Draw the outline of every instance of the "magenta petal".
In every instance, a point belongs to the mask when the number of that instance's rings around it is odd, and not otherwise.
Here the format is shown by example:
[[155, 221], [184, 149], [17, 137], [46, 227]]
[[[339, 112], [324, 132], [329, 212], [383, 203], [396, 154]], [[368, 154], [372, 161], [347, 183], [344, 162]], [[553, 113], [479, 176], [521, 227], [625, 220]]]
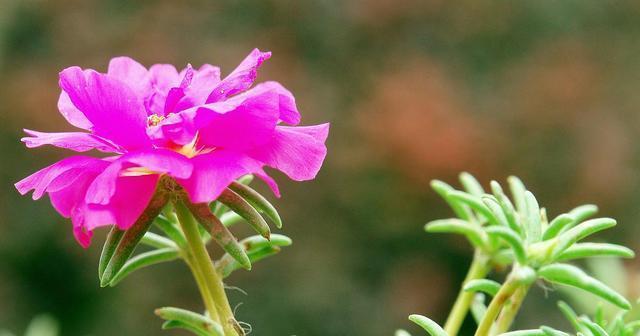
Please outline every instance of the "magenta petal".
[[181, 80], [179, 73], [173, 65], [165, 64], [154, 64], [149, 70], [151, 87], [152, 85], [151, 93], [145, 105], [150, 114], [155, 114], [160, 116], [164, 116], [165, 104], [170, 90], [174, 87], [178, 87]]
[[[207, 64], [205, 64], [195, 71], [190, 85], [186, 87], [184, 91], [185, 95], [175, 107], [174, 110], [175, 112], [184, 110], [191, 107], [204, 104], [212, 89], [218, 85], [220, 81], [220, 68]], [[186, 72], [186, 69], [181, 72], [181, 75]]]
[[92, 123], [88, 120], [84, 113], [77, 109], [71, 100], [66, 92], [62, 91], [59, 97], [58, 103], [57, 105], [59, 110], [63, 116], [70, 124], [74, 126], [82, 129], [89, 130], [93, 127]]
[[266, 92], [272, 92], [276, 94], [278, 98], [279, 115], [279, 119], [284, 122], [291, 125], [296, 125], [300, 123], [301, 117], [296, 105], [295, 99], [292, 93], [285, 88], [278, 82], [270, 81], [268, 82], [261, 83], [250, 89], [232, 98], [233, 99], [246, 99], [252, 96], [258, 96], [262, 95]]
[[170, 113], [175, 111], [176, 106], [181, 99], [185, 96], [185, 89], [190, 85], [192, 80], [194, 76], [194, 72], [190, 64], [184, 72], [182, 81], [178, 87], [174, 87], [170, 89], [167, 95], [165, 102], [163, 114], [166, 115]]
[[269, 143], [256, 150], [252, 150], [250, 154], [252, 157], [263, 162], [267, 165], [277, 169], [283, 172], [292, 179], [298, 181], [313, 179], [319, 170], [326, 155], [327, 150], [324, 143], [327, 137], [329, 129], [329, 123], [320, 125], [303, 127], [292, 127], [280, 126], [276, 127], [275, 134]]
[[39, 199], [43, 195], [58, 176], [72, 169], [78, 168], [105, 167], [109, 163], [97, 158], [81, 156], [73, 156], [62, 160], [35, 173], [16, 183], [15, 186], [20, 193], [24, 195], [31, 190], [34, 190], [33, 197], [34, 200]]
[[78, 152], [83, 152], [95, 149], [103, 152], [112, 153], [121, 153], [124, 151], [116, 145], [105, 139], [94, 134], [78, 132], [70, 132], [48, 133], [34, 131], [25, 129], [24, 131], [32, 137], [25, 137], [21, 139], [29, 149], [45, 145], [52, 145], [57, 147], [69, 149]]
[[[204, 145], [208, 147], [219, 147], [241, 151], [249, 149], [263, 144], [271, 138], [278, 120], [279, 114], [278, 110], [279, 98], [276, 93], [269, 91], [255, 96], [251, 96], [244, 100], [234, 98], [224, 103], [232, 105], [241, 101], [235, 108], [228, 112], [220, 114], [203, 112], [196, 116], [194, 123], [199, 130], [198, 135], [198, 145]], [[217, 104], [211, 104], [212, 110], [216, 111]], [[208, 125], [203, 127], [197, 127], [200, 125]], [[224, 112], [219, 108], [218, 111]]]
[[[84, 202], [87, 189], [93, 180], [100, 172], [99, 170], [91, 169], [72, 169], [60, 175], [52, 184], [53, 186], [57, 182], [58, 186], [48, 189], [49, 197], [54, 208], [63, 216], [67, 218], [70, 218], [75, 207]], [[73, 176], [68, 175], [73, 174]]]
[[220, 101], [228, 97], [243, 91], [251, 87], [257, 76], [257, 70], [263, 62], [271, 57], [271, 52], [262, 52], [258, 49], [254, 49], [238, 66], [238, 67], [223, 80], [218, 85], [209, 95], [205, 103], [211, 103]]
[[[86, 196], [85, 201], [90, 204], [109, 204], [116, 191], [119, 177], [126, 173], [126, 169], [134, 167], [141, 167], [147, 169], [149, 174], [156, 175], [166, 173], [176, 178], [188, 178], [192, 175], [193, 166], [189, 159], [182, 155], [173, 151], [161, 149], [134, 152], [125, 154], [113, 162], [94, 180], [90, 186]], [[136, 174], [135, 170], [132, 174]]]
[[220, 194], [231, 182], [244, 175], [260, 169], [260, 163], [245, 156], [237, 152], [222, 150], [216, 150], [210, 153], [199, 155], [191, 159], [194, 166], [193, 172], [190, 178], [186, 179], [179, 179], [178, 181], [186, 190], [192, 202], [199, 203], [206, 202], [210, 202], [216, 199]]
[[266, 183], [272, 191], [277, 198], [281, 198], [281, 194], [278, 186], [275, 180], [270, 176], [262, 169], [259, 170], [254, 172], [253, 174], [258, 177]]
[[131, 58], [127, 57], [115, 57], [110, 60], [107, 74], [111, 77], [116, 78], [127, 85], [135, 92], [138, 97], [145, 97], [150, 93], [151, 85], [149, 78], [149, 72], [144, 66]]
[[118, 80], [91, 70], [83, 72], [79, 67], [72, 67], [64, 70], [60, 73], [60, 86], [69, 96], [75, 107], [82, 111], [87, 118], [93, 125], [92, 130], [95, 134], [108, 139], [129, 150], [150, 147], [150, 141], [146, 135], [146, 123], [147, 116], [141, 101], [127, 85]]

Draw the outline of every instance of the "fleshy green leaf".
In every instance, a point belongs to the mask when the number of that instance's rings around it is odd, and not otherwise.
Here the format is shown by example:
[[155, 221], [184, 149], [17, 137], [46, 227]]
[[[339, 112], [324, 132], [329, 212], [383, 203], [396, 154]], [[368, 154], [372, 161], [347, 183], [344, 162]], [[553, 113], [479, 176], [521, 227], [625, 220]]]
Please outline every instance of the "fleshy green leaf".
[[99, 279], [101, 280], [103, 276], [105, 270], [123, 236], [125, 231], [117, 228], [117, 226], [113, 226], [106, 237], [105, 242], [102, 249], [101, 254], [99, 261]]
[[521, 235], [522, 233], [522, 229], [519, 224], [517, 220], [517, 216], [514, 208], [512, 203], [509, 199], [504, 193], [502, 188], [498, 182], [492, 180], [491, 184], [491, 188], [493, 193], [501, 207], [506, 218], [509, 226], [515, 232]]
[[542, 237], [542, 229], [541, 225], [540, 214], [541, 214], [539, 205], [534, 195], [531, 192], [527, 191], [525, 193], [525, 200], [527, 208], [526, 217], [526, 241], [532, 243], [541, 241]]
[[259, 234], [268, 239], [270, 236], [270, 229], [267, 223], [254, 207], [246, 200], [238, 194], [230, 189], [226, 189], [218, 198], [218, 201], [224, 204], [247, 221], [248, 224]]
[[495, 197], [491, 195], [485, 195], [481, 197], [482, 202], [487, 206], [494, 216], [499, 224], [506, 227], [510, 227], [509, 223], [503, 210], [499, 203]]
[[424, 316], [414, 314], [409, 316], [409, 320], [420, 326], [432, 336], [448, 336], [444, 330], [434, 321]]
[[431, 187], [447, 202], [454, 212], [458, 217], [464, 220], [473, 220], [469, 210], [467, 206], [456, 200], [452, 199], [449, 195], [449, 193], [455, 190], [455, 189], [446, 183], [442, 181], [436, 180], [431, 181]]
[[225, 227], [230, 227], [244, 220], [241, 216], [235, 213], [236, 212], [228, 211], [230, 212], [226, 212], [219, 218]]
[[466, 172], [460, 174], [459, 178], [464, 188], [468, 193], [477, 197], [480, 197], [485, 194], [484, 189], [474, 176]]
[[608, 336], [607, 332], [601, 327], [595, 323], [584, 317], [579, 317], [579, 323], [580, 323], [584, 326], [595, 336]]
[[[271, 256], [280, 252], [281, 247], [292, 245], [291, 239], [283, 235], [273, 234], [270, 241], [260, 236], [256, 236], [248, 237], [240, 242], [252, 264], [267, 257]], [[234, 258], [227, 254], [226, 254], [215, 263], [216, 271], [224, 278], [230, 275], [234, 271], [242, 267]]]
[[513, 251], [517, 261], [521, 264], [526, 264], [527, 256], [523, 241], [521, 239], [517, 234], [510, 229], [505, 227], [495, 226], [486, 229], [487, 234], [499, 237], [509, 244]]
[[[164, 307], [155, 310], [155, 314], [168, 321], [177, 321], [187, 325], [204, 333], [204, 335], [215, 336], [224, 336], [223, 330], [219, 323], [216, 322], [205, 316], [183, 309], [171, 307]], [[170, 328], [173, 325], [169, 325]]]
[[557, 258], [557, 260], [562, 261], [574, 259], [594, 257], [612, 257], [633, 258], [635, 255], [632, 250], [624, 246], [614, 244], [602, 243], [576, 243], [561, 253]]
[[454, 200], [465, 204], [488, 220], [488, 222], [492, 224], [497, 225], [498, 221], [488, 207], [484, 204], [480, 198], [464, 192], [458, 191], [450, 191], [448, 194], [449, 197]]
[[152, 232], [146, 232], [141, 241], [141, 243], [155, 248], [177, 248], [177, 245], [171, 240], [160, 235], [156, 234]]
[[596, 218], [584, 222], [562, 233], [555, 238], [558, 240], [556, 247], [554, 248], [553, 255], [556, 256], [578, 241], [597, 232], [610, 228], [616, 225], [616, 220], [609, 218]]
[[598, 280], [588, 275], [579, 268], [568, 264], [552, 264], [543, 267], [538, 270], [538, 275], [548, 281], [555, 283], [562, 284], [582, 289], [592, 293], [624, 309], [631, 309], [630, 303], [621, 295]]
[[411, 336], [407, 331], [400, 329], [398, 331], [397, 329], [394, 335], [395, 336]]
[[451, 218], [453, 219], [447, 219], [437, 220], [427, 223], [424, 228], [427, 232], [434, 233], [456, 233], [465, 235], [473, 245], [482, 248], [487, 246], [487, 241], [486, 234], [476, 225], [462, 220]]
[[548, 227], [543, 234], [542, 240], [547, 240], [553, 238], [559, 234], [565, 228], [576, 222], [576, 219], [572, 216], [568, 214], [561, 214], [552, 220]]
[[525, 194], [526, 188], [522, 182], [519, 178], [514, 176], [510, 176], [507, 180], [509, 185], [512, 196], [515, 202], [516, 208], [518, 213], [523, 217], [527, 212], [527, 206]]
[[111, 286], [115, 286], [127, 276], [137, 270], [151, 265], [174, 260], [179, 257], [179, 251], [175, 248], [170, 247], [150, 251], [148, 252], [142, 253], [128, 260], [112, 280], [109, 285]]
[[528, 330], [523, 330], [513, 331], [501, 334], [499, 335], [502, 336], [546, 336], [544, 331], [537, 329], [526, 329]]
[[256, 209], [260, 212], [265, 214], [276, 226], [278, 228], [282, 228], [282, 221], [275, 207], [264, 197], [259, 193], [246, 185], [234, 182], [228, 187], [242, 197]]
[[[186, 238], [182, 232], [173, 221], [162, 215], [160, 215], [154, 220], [154, 224], [171, 240], [175, 242], [178, 246], [183, 247], [187, 246]], [[175, 213], [170, 215], [175, 216]]]
[[575, 311], [566, 303], [562, 301], [559, 301], [557, 305], [560, 310], [567, 320], [569, 321], [576, 331], [583, 331], [583, 329], [578, 320], [578, 317]]
[[52, 316], [46, 315], [39, 315], [33, 318], [24, 334], [26, 336], [57, 336], [59, 333], [59, 324]]
[[540, 329], [544, 332], [545, 336], [570, 336], [570, 334], [547, 326], [542, 326]]
[[501, 286], [501, 284], [495, 281], [487, 279], [475, 279], [468, 281], [464, 286], [462, 290], [470, 292], [483, 292], [488, 294], [492, 296], [495, 296], [499, 290]]
[[476, 323], [479, 324], [482, 320], [484, 316], [486, 313], [487, 307], [485, 304], [485, 295], [481, 293], [476, 293], [473, 298], [470, 308], [471, 313]]
[[197, 336], [210, 336], [211, 334], [201, 330], [183, 322], [174, 320], [169, 320], [171, 321], [166, 321], [163, 323], [161, 328], [164, 330], [177, 329], [182, 329], [190, 332], [196, 335]]

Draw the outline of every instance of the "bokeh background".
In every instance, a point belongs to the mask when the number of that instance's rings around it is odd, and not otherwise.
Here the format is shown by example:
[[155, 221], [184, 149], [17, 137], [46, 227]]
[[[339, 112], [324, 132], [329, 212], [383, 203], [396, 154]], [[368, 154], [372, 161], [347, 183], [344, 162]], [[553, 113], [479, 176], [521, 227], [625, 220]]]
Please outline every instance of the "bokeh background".
[[[73, 241], [70, 224], [55, 213], [46, 199], [36, 202], [18, 195], [12, 183], [69, 153], [47, 147], [27, 151], [19, 141], [22, 127], [46, 131], [70, 130], [56, 110], [58, 71], [72, 64], [104, 70], [111, 56], [130, 55], [143, 63], [218, 64], [228, 74], [254, 46], [274, 52], [261, 71], [260, 78], [280, 81], [295, 93], [306, 124], [332, 122], [327, 161], [315, 182], [291, 183], [278, 174], [284, 197], [276, 202], [286, 223], [282, 232], [292, 237], [295, 244], [276, 257], [261, 262], [250, 272], [236, 272], [227, 282], [246, 291], [230, 293], [239, 319], [252, 324], [256, 335], [389, 335], [400, 326], [415, 331], [405, 317], [410, 313], [421, 313], [443, 322], [470, 259], [470, 250], [461, 238], [424, 234], [422, 227], [426, 221], [451, 215], [427, 184], [435, 177], [455, 184], [459, 171], [470, 171], [484, 183], [513, 174], [520, 176], [552, 215], [588, 201], [600, 205], [603, 214], [619, 219], [620, 226], [601, 237], [637, 248], [640, 235], [640, 93], [640, 1], [567, 0], [563, 1], [392, 0], [252, 1], [74, 1], [0, 0], [0, 271], [0, 326], [20, 333], [33, 316], [46, 312], [58, 319], [63, 335], [157, 335], [161, 321], [151, 313], [156, 306], [172, 305], [197, 309], [202, 305], [186, 268], [179, 264], [165, 264], [137, 272], [114, 289], [99, 289], [96, 272], [98, 256], [105, 231], [99, 231], [90, 249], [84, 250]], [[547, 321], [554, 302], [540, 290], [526, 301], [527, 314], [516, 321], [520, 326], [533, 327]], [[628, 261], [625, 265], [632, 275], [639, 265]]]

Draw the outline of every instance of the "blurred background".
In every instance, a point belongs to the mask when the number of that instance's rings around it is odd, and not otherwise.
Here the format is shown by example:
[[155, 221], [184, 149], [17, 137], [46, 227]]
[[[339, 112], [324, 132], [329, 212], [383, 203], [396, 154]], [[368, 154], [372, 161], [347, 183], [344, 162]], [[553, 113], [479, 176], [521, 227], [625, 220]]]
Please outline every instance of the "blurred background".
[[[260, 71], [260, 80], [278, 80], [295, 93], [305, 124], [332, 123], [327, 160], [316, 181], [294, 184], [278, 174], [283, 198], [275, 201], [286, 224], [282, 232], [293, 238], [295, 244], [277, 256], [261, 262], [250, 272], [237, 271], [226, 281], [248, 293], [230, 292], [239, 319], [252, 324], [256, 335], [390, 335], [398, 326], [416, 331], [405, 318], [410, 313], [421, 313], [443, 322], [472, 256], [466, 242], [454, 236], [424, 234], [423, 224], [430, 220], [450, 216], [451, 212], [429, 187], [429, 180], [437, 178], [456, 185], [458, 172], [470, 171], [486, 185], [492, 179], [503, 181], [510, 173], [520, 176], [552, 215], [586, 202], [600, 205], [602, 215], [619, 219], [620, 226], [598, 237], [637, 248], [640, 235], [640, 147], [636, 143], [640, 127], [640, 1], [567, 0], [563, 1], [390, 0], [258, 1], [72, 1], [0, 0], [0, 243], [0, 326], [21, 333], [33, 316], [46, 312], [58, 320], [62, 335], [157, 335], [161, 321], [152, 314], [153, 308], [168, 305], [197, 309], [202, 306], [187, 269], [179, 263], [165, 264], [137, 272], [115, 288], [100, 289], [96, 273], [98, 257], [105, 231], [97, 232], [93, 245], [85, 251], [72, 239], [70, 223], [56, 214], [46, 199], [34, 202], [17, 194], [12, 183], [70, 153], [46, 147], [27, 151], [19, 141], [22, 128], [50, 131], [71, 130], [57, 111], [57, 72], [75, 64], [105, 71], [110, 57], [127, 54], [145, 64], [218, 64], [227, 75], [254, 46], [274, 53]], [[554, 302], [538, 289], [526, 302], [528, 313], [517, 320], [519, 327], [534, 327], [547, 322]], [[639, 265], [630, 262], [624, 265], [632, 275]]]

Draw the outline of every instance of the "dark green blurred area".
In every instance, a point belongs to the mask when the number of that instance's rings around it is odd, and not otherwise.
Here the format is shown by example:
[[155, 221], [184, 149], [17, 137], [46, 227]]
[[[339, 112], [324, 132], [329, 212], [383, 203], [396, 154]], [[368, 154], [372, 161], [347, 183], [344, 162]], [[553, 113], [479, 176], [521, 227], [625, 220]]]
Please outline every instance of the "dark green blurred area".
[[[18, 195], [12, 184], [26, 175], [71, 153], [49, 148], [26, 150], [19, 141], [22, 127], [51, 132], [71, 129], [57, 113], [57, 72], [72, 64], [104, 70], [111, 56], [128, 55], [144, 63], [218, 64], [226, 75], [254, 46], [274, 53], [262, 69], [260, 79], [278, 80], [295, 93], [305, 124], [332, 122], [326, 165], [314, 182], [293, 183], [278, 175], [283, 197], [275, 202], [286, 224], [282, 232], [293, 238], [295, 244], [276, 257], [257, 264], [252, 272], [236, 272], [227, 282], [249, 293], [230, 292], [239, 319], [252, 324], [255, 335], [391, 335], [396, 328], [409, 326], [406, 315], [418, 312], [443, 322], [470, 259], [470, 250], [457, 237], [426, 235], [421, 227], [429, 220], [447, 216], [451, 213], [429, 188], [428, 181], [437, 178], [453, 183], [461, 170], [471, 171], [484, 183], [513, 174], [520, 176], [551, 215], [585, 202], [599, 204], [603, 215], [618, 218], [620, 226], [600, 238], [638, 248], [640, 212], [640, 146], [636, 145], [640, 127], [640, 2], [632, 1], [567, 0], [563, 1], [326, 0], [322, 1], [22, 1], [0, 0], [0, 179], [4, 192], [0, 194], [0, 326], [20, 332], [34, 315], [47, 311], [60, 320], [62, 335], [158, 335], [161, 322], [151, 311], [164, 304], [201, 310], [198, 295], [186, 268], [177, 262], [139, 271], [114, 289], [99, 289], [96, 268], [104, 231], [97, 232], [92, 246], [85, 251], [73, 241], [70, 223], [56, 214], [46, 199], [36, 202]], [[522, 327], [535, 327], [545, 322], [556, 303], [539, 289], [526, 301], [527, 314], [516, 322]], [[639, 265], [634, 262], [626, 264], [634, 276]]]

